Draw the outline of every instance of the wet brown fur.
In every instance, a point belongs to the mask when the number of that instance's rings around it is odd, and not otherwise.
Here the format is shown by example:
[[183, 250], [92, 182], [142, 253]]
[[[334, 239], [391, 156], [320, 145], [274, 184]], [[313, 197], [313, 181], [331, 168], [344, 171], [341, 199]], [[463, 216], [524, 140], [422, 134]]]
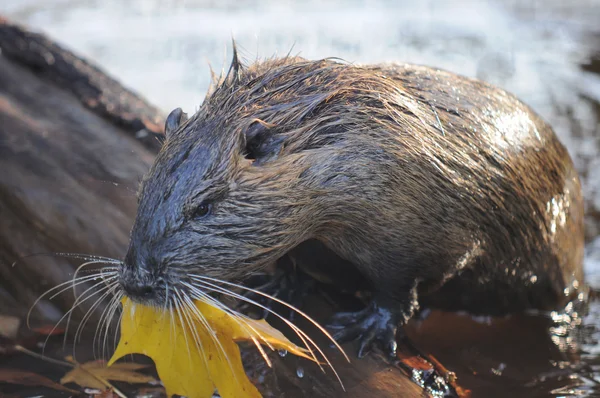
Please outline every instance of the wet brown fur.
[[[564, 290], [575, 280], [582, 282], [583, 229], [581, 189], [570, 157], [550, 127], [516, 97], [485, 83], [428, 67], [403, 64], [360, 66], [332, 60], [309, 61], [288, 56], [243, 67], [236, 57], [228, 74], [217, 81], [198, 112], [167, 140], [141, 187], [139, 208], [126, 265], [141, 268], [164, 283], [174, 285], [191, 273], [238, 281], [276, 260], [304, 241], [318, 239], [367, 278], [375, 289], [400, 301], [411, 301], [409, 291], [417, 284], [423, 301], [441, 307], [502, 314], [529, 308], [553, 309], [564, 302]], [[207, 200], [213, 204], [212, 213], [204, 219], [194, 219], [194, 208]], [[408, 318], [414, 308], [406, 308]]]

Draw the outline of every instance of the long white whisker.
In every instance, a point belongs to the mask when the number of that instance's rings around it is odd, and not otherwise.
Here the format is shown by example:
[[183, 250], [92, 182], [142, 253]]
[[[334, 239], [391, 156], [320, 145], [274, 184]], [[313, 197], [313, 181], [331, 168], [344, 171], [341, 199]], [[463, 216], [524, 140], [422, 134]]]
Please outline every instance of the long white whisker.
[[[36, 299], [30, 308], [27, 315], [26, 322], [27, 326], [31, 328], [30, 321], [31, 313], [35, 307], [43, 298], [57, 290], [61, 289], [59, 293], [54, 294], [50, 299], [50, 300], [56, 296], [71, 288], [71, 286], [67, 286], [75, 282], [76, 283], [89, 281], [98, 278], [98, 274], [94, 274], [90, 275], [87, 275], [79, 278], [75, 278], [61, 283], [53, 287], [42, 294]], [[65, 286], [67, 288], [62, 288]]]
[[[101, 279], [101, 284], [103, 281], [106, 286], [109, 282], [117, 277], [117, 267], [103, 267], [96, 273], [91, 275], [96, 276]], [[76, 302], [78, 298], [77, 295], [76, 286], [80, 284], [75, 284], [75, 281], [79, 272], [81, 272], [82, 268], [87, 265], [102, 263], [103, 262], [95, 262], [91, 261], [78, 266], [73, 275], [73, 296]], [[67, 324], [66, 331], [65, 335], [63, 339], [63, 347], [66, 346], [67, 340], [67, 336], [73, 313], [70, 313], [67, 319]], [[75, 335], [75, 339], [73, 342], [73, 358], [75, 355], [75, 345], [77, 342], [77, 332]], [[99, 283], [95, 283], [94, 286], [97, 286]]]
[[342, 348], [325, 329], [309, 316], [305, 313], [299, 309], [289, 304], [284, 301], [265, 293], [245, 286], [230, 282], [224, 281], [209, 277], [205, 276], [195, 275], [191, 275], [190, 277], [195, 280], [200, 281], [204, 281], [208, 280], [213, 282], [220, 283], [240, 288], [249, 291], [267, 298], [285, 306], [290, 309], [296, 312], [307, 320], [321, 331], [335, 346], [343, 355], [348, 362], [350, 362], [349, 358]]
[[170, 302], [169, 299], [169, 285], [167, 282], [165, 285], [165, 302], [163, 308], [163, 314], [166, 313], [168, 307]]
[[[118, 299], [115, 303], [113, 313], [112, 311], [111, 318], [112, 318], [116, 312], [119, 312], [119, 316], [117, 322], [113, 339], [113, 353], [116, 348], [118, 343], [117, 339], [120, 333], [120, 328], [123, 315], [121, 308], [120, 303], [124, 295], [120, 290], [117, 294]], [[110, 325], [111, 324], [107, 324], [106, 328], [108, 334], [108, 329]]]
[[92, 341], [92, 346], [94, 358], [100, 358], [100, 346], [101, 332], [104, 324], [108, 317], [108, 312], [112, 307], [115, 299], [117, 295], [113, 295], [113, 297], [109, 299], [108, 303], [103, 310], [101, 314], [98, 322], [95, 329], [94, 334]]
[[190, 367], [192, 366], [191, 354], [189, 344], [187, 338], [187, 334], [184, 321], [182, 316], [180, 306], [183, 304], [179, 303], [179, 298], [174, 298], [175, 303], [174, 307], [176, 311], [181, 324], [188, 354], [188, 358]]
[[[106, 339], [112, 318], [115, 310], [119, 305], [121, 293], [116, 289], [112, 289], [108, 293], [113, 295], [109, 302], [102, 312], [100, 319], [96, 326], [93, 339], [93, 347], [94, 355], [98, 354], [98, 357], [104, 358], [105, 353]], [[101, 345], [103, 330], [106, 330], [104, 347]], [[115, 287], [118, 288], [118, 282], [115, 282]]]
[[[332, 370], [335, 376], [343, 389], [345, 389], [340, 377], [328, 358], [316, 343], [304, 332], [288, 320], [270, 309], [245, 297], [227, 290], [221, 287], [209, 283], [203, 280], [202, 284], [211, 290], [223, 293], [240, 299], [257, 306], [271, 313], [286, 323], [298, 336], [302, 341], [314, 360], [322, 371], [324, 372], [324, 370], [314, 353], [309, 344], [312, 344]], [[206, 284], [212, 285], [212, 289], [208, 286]]]
[[[181, 323], [185, 331], [185, 325], [187, 324], [194, 339], [196, 346], [196, 348], [200, 350], [201, 356], [203, 358], [207, 371], [210, 372], [204, 349], [202, 342], [197, 333], [190, 315], [187, 310], [189, 310], [184, 301], [180, 292], [177, 288], [174, 288], [174, 291], [178, 299], [177, 302], [179, 303], [178, 310], [182, 312], [186, 320], [186, 324]], [[209, 334], [210, 332], [213, 330], [209, 330]]]
[[[114, 294], [113, 303], [110, 307], [111, 309], [107, 316], [107, 319], [104, 325], [104, 338], [102, 343], [101, 354], [103, 358], [107, 358], [107, 349], [108, 337], [110, 330], [111, 323], [113, 319], [116, 312], [120, 310], [120, 304], [123, 292], [118, 291], [118, 292]], [[116, 344], [115, 344], [118, 328], [115, 331], [113, 339], [113, 351], [116, 347]]]
[[249, 333], [253, 342], [259, 351], [261, 355], [270, 368], [272, 365], [271, 361], [268, 357], [262, 346], [255, 336], [255, 333], [272, 351], [275, 348], [252, 326], [245, 320], [245, 317], [240, 317], [239, 314], [229, 308], [194, 286], [186, 282], [181, 283], [189, 289], [196, 296], [193, 298], [203, 300], [231, 315], [235, 321]]
[[[73, 305], [75, 307], [79, 305], [79, 298], [83, 296], [84, 293], [88, 291], [96, 288], [104, 282], [106, 287], [106, 281], [116, 280], [117, 276], [115, 272], [110, 278], [106, 279], [102, 276], [102, 271], [98, 274], [92, 274], [96, 277], [94, 279], [102, 278], [103, 279], [95, 283], [88, 289], [81, 294], [81, 296], [77, 296], [75, 288], [82, 283], [73, 283], [72, 287], [74, 294], [75, 299]], [[72, 311], [67, 318], [67, 322], [65, 330], [65, 334], [63, 340], [63, 349], [66, 345], [67, 337], [73, 313]], [[81, 321], [85, 320], [85, 315], [84, 317]], [[57, 295], [55, 295], [51, 298], [53, 298]]]
[[[85, 290], [80, 296], [76, 296], [74, 301], [72, 305], [72, 310], [64, 315], [67, 316], [67, 321], [64, 334], [63, 341], [63, 350], [66, 346], [66, 344], [68, 336], [73, 310], [79, 306], [82, 302], [81, 300], [85, 295], [87, 293], [93, 290], [98, 288], [98, 286], [102, 284], [103, 281], [98, 281]], [[94, 295], [98, 293], [104, 289], [99, 289]], [[93, 295], [89, 295], [86, 299], [90, 297]], [[113, 279], [117, 277], [114, 275]], [[63, 317], [60, 322], [65, 318]], [[80, 282], [76, 285], [81, 284]]]
[[[90, 261], [85, 263], [84, 263], [77, 267], [73, 275], [73, 280], [74, 282], [77, 278], [78, 272], [83, 268], [88, 265], [100, 264], [104, 262], [96, 261]], [[107, 268], [103, 268], [103, 269], [99, 270], [99, 275], [102, 279], [103, 275], [103, 270]], [[76, 295], [75, 286], [73, 284], [73, 293], [75, 297]], [[116, 272], [113, 273], [116, 274]]]
[[84, 328], [87, 322], [93, 313], [96, 307], [100, 304], [102, 300], [110, 295], [114, 291], [118, 288], [118, 282], [116, 281], [108, 285], [105, 285], [103, 289], [106, 290], [96, 302], [87, 310], [78, 327], [76, 333], [75, 338], [75, 342], [79, 342], [78, 332]]
[[[304, 332], [288, 320], [283, 317], [272, 310], [248, 298], [206, 281], [199, 277], [191, 275], [190, 277], [198, 282], [203, 284], [205, 287], [212, 286], [215, 290], [232, 296], [257, 306], [271, 313], [283, 321], [299, 336], [317, 364], [324, 371], [311, 348], [304, 338], [305, 337], [315, 348], [323, 358], [327, 364], [332, 370], [342, 388], [345, 389], [340, 377], [328, 358], [317, 344]], [[286, 305], [287, 307], [296, 311], [320, 329], [326, 336], [330, 338], [344, 355], [349, 362], [349, 359], [341, 348], [325, 330], [307, 315], [298, 309], [288, 304], [265, 293], [241, 286], [238, 286], [252, 291]], [[230, 282], [215, 280], [219, 282], [230, 285], [237, 286], [239, 285]], [[216, 280], [213, 278], [206, 277], [203, 279], [211, 279]]]
[[102, 256], [92, 255], [88, 255], [77, 253], [54, 252], [52, 253], [34, 253], [26, 255], [19, 257], [14, 263], [13, 261], [12, 267], [16, 266], [17, 263], [25, 259], [33, 257], [39, 257], [43, 256], [48, 257], [56, 257], [73, 258], [80, 259], [86, 261], [101, 261], [110, 264], [121, 264], [121, 261], [111, 258]]
[[[103, 282], [106, 284], [117, 277], [116, 267], [104, 267], [96, 273], [92, 274], [94, 280], [97, 279], [103, 279], [99, 282], [94, 284], [93, 286], [97, 286], [99, 284]], [[74, 283], [78, 278], [77, 276], [84, 266], [93, 264], [97, 264], [99, 262], [89, 262], [81, 265], [76, 269], [73, 277], [73, 281], [72, 285], [73, 295], [75, 298], [75, 303], [78, 299], [76, 288], [80, 283]], [[67, 338], [73, 312], [68, 316], [67, 321], [66, 332], [63, 339], [63, 350], [66, 345]], [[74, 345], [73, 349], [75, 349], [76, 339], [77, 341], [77, 336], [75, 336]], [[108, 278], [104, 275], [108, 273]], [[56, 296], [55, 294], [52, 298]]]
[[75, 347], [78, 342], [80, 342], [81, 336], [86, 325], [88, 321], [91, 317], [94, 311], [103, 300], [111, 294], [114, 290], [118, 288], [118, 282], [115, 282], [111, 285], [106, 286], [107, 290], [100, 296], [88, 310], [82, 319], [76, 330], [74, 338], [73, 355], [75, 358]]
[[[44, 349], [48, 342], [49, 337], [50, 337], [66, 317], [71, 313], [80, 305], [86, 301], [93, 297], [99, 293], [107, 289], [107, 287], [103, 287], [95, 292], [90, 293], [87, 297], [83, 298], [87, 292], [95, 288], [95, 285], [86, 290], [73, 304], [71, 308], [63, 315], [55, 325], [48, 335], [44, 343]], [[66, 333], [69, 331], [65, 331], [65, 335]]]
[[[113, 267], [105, 266], [97, 269], [85, 270], [80, 270], [79, 272], [80, 274], [85, 273], [90, 273], [92, 272], [101, 273], [107, 270], [112, 270], [110, 271], [116, 273], [118, 269], [117, 267]], [[99, 263], [97, 264], [102, 264], [100, 263]]]
[[335, 372], [324, 353], [320, 349], [316, 343], [304, 332], [299, 328], [279, 314], [268, 308], [252, 300], [223, 288], [205, 281], [197, 283], [202, 283], [204, 287], [210, 290], [231, 296], [247, 302], [265, 310], [272, 314], [281, 320], [292, 329], [301, 340], [304, 345], [309, 352], [313, 359], [324, 373], [324, 370], [311, 347], [311, 343], [315, 347], [332, 369]]
[[[73, 288], [73, 286], [77, 286], [100, 278], [99, 274], [94, 274], [82, 277], [75, 281], [70, 280], [60, 285], [69, 285], [64, 287], [60, 290], [54, 293], [52, 296], [48, 297], [48, 300], [52, 300], [61, 294]], [[95, 285], [100, 283], [98, 281]]]
[[[111, 293], [113, 297], [109, 302], [106, 307], [110, 309], [108, 313], [106, 313], [106, 319], [104, 323], [104, 336], [102, 348], [100, 353], [99, 353], [102, 358], [106, 358], [106, 348], [108, 336], [109, 331], [112, 319], [116, 311], [120, 310], [120, 303], [123, 293], [121, 289], [117, 288], [118, 289], [111, 289]], [[98, 337], [98, 349], [100, 349], [100, 341], [102, 338], [102, 331], [100, 328], [100, 333]], [[113, 350], [116, 349], [116, 337], [119, 333], [115, 332], [115, 336], [113, 342]], [[95, 329], [98, 331], [98, 325], [102, 329], [102, 324], [100, 322]], [[109, 279], [105, 278], [104, 282], [108, 284]], [[96, 337], [96, 331], [94, 337], [94, 341]], [[118, 281], [116, 286], [119, 287]]]
[[205, 318], [193, 303], [189, 297], [185, 297], [186, 302], [188, 308], [204, 326], [214, 342], [214, 343], [220, 350], [223, 354], [222, 358], [226, 360], [233, 376], [238, 381], [232, 366], [231, 361], [221, 343], [217, 337], [215, 332]]
[[176, 337], [175, 321], [174, 316], [174, 304], [172, 299], [168, 297], [167, 299], [169, 303], [169, 311], [171, 319], [170, 326], [170, 335], [171, 333], [170, 340], [171, 344], [173, 345], [175, 341]]

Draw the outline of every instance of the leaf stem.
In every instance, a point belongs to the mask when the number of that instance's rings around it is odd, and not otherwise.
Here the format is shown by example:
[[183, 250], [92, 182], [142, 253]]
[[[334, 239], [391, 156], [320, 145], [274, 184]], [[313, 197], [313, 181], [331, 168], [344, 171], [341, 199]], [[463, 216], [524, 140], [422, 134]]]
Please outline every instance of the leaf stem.
[[18, 351], [36, 358], [52, 363], [71, 368], [76, 368], [86, 373], [97, 380], [101, 383], [107, 387], [112, 389], [115, 394], [122, 398], [127, 398], [127, 396], [106, 380], [96, 375], [92, 372], [88, 370], [81, 366], [78, 362], [74, 361], [73, 362], [63, 361], [48, 357], [30, 350], [20, 345], [15, 345], [14, 348]]
[[15, 345], [14, 348], [18, 351], [39, 359], [52, 363], [68, 367], [73, 368], [75, 365], [69, 362], [59, 360], [45, 356], [46, 355], [39, 354], [24, 347], [20, 345]]

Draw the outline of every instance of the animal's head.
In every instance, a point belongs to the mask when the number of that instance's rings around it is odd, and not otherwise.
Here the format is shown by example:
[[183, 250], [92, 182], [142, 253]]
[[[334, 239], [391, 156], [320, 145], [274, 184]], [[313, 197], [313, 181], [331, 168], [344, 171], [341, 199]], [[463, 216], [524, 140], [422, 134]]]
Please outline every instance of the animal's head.
[[[172, 292], [169, 287], [185, 290], [192, 279], [206, 277], [230, 281], [247, 277], [262, 266], [269, 264], [306, 239], [329, 235], [347, 221], [350, 204], [356, 201], [354, 193], [370, 183], [371, 173], [360, 174], [353, 160], [361, 150], [364, 156], [381, 156], [379, 148], [371, 148], [360, 131], [373, 135], [390, 123], [387, 107], [397, 96], [397, 89], [387, 78], [333, 60], [311, 61], [291, 57], [263, 62], [243, 68], [235, 55], [229, 73], [215, 83], [197, 113], [188, 120], [178, 108], [165, 121], [166, 140], [152, 167], [141, 184], [137, 217], [132, 231], [129, 249], [121, 270], [121, 284], [126, 294], [139, 301], [162, 305]], [[360, 230], [361, 210], [368, 201], [355, 208], [356, 230]]]
[[[284, 151], [285, 133], [294, 120], [281, 120], [282, 115], [293, 114], [293, 96], [278, 98], [273, 95], [261, 101], [261, 88], [249, 90], [247, 85], [258, 72], [244, 70], [235, 59], [227, 75], [207, 97], [199, 111], [189, 119], [179, 108], [171, 112], [165, 122], [165, 142], [154, 163], [140, 185], [138, 213], [131, 233], [129, 248], [120, 271], [120, 283], [125, 293], [134, 300], [159, 306], [164, 305], [170, 296], [185, 293], [196, 278], [209, 277], [229, 281], [243, 278], [274, 260], [309, 233], [310, 220], [298, 192], [302, 191], [300, 175], [305, 169], [302, 156]], [[285, 81], [281, 79], [262, 89], [277, 90]], [[275, 115], [280, 117], [275, 126], [268, 118]]]

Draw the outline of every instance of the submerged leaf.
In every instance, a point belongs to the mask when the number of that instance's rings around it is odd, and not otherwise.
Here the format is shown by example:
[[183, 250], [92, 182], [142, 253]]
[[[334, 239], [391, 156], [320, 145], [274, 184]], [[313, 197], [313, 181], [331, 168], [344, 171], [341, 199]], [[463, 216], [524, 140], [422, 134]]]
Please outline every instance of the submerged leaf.
[[182, 395], [191, 398], [202, 398], [211, 397], [216, 389], [222, 398], [253, 397], [260, 397], [261, 395], [245, 374], [237, 341], [250, 341], [267, 345], [273, 349], [282, 349], [303, 357], [311, 359], [305, 350], [293, 344], [280, 332], [272, 327], [265, 320], [255, 320], [245, 317], [231, 314], [202, 301], [194, 301], [194, 307], [170, 311], [136, 304], [126, 298], [123, 301], [123, 314], [121, 322], [121, 337], [117, 348], [108, 365], [128, 354], [139, 353], [152, 358], [169, 396], [173, 394]]

